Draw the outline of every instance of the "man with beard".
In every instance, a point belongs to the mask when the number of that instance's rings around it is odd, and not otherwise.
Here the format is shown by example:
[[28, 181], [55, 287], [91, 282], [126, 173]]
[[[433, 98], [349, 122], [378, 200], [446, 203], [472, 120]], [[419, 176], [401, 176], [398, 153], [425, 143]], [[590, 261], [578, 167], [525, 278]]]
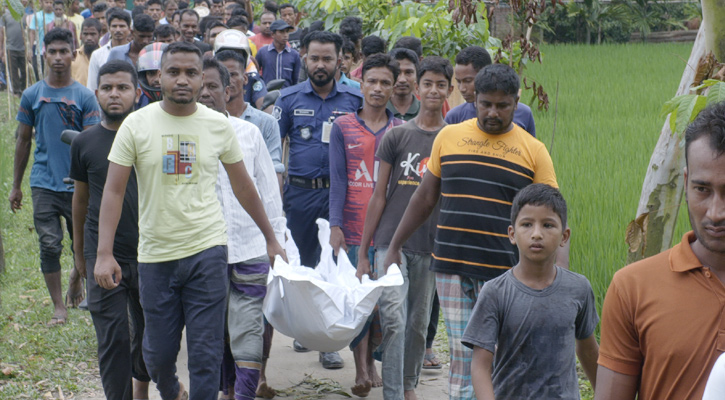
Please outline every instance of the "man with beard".
[[[332, 123], [336, 117], [357, 111], [362, 105], [362, 93], [345, 85], [338, 85], [334, 78], [341, 63], [340, 54], [342, 39], [340, 35], [323, 31], [316, 31], [304, 36], [303, 47], [307, 49], [304, 66], [310, 79], [291, 87], [283, 89], [272, 113], [278, 120], [282, 137], [289, 137], [289, 148], [288, 181], [284, 188], [284, 207], [293, 238], [299, 249], [302, 265], [314, 268], [319, 260], [321, 249], [318, 242], [316, 218], [329, 219], [330, 170], [329, 165], [329, 146]], [[320, 360], [325, 369], [343, 368], [343, 362], [338, 353], [320, 353]], [[295, 341], [294, 346], [296, 351], [309, 351]]]
[[187, 42], [176, 42], [168, 46], [161, 59], [161, 85], [163, 99], [129, 115], [119, 129], [108, 157], [110, 162], [100, 210], [99, 239], [95, 276], [96, 282], [104, 289], [115, 289], [123, 280], [122, 270], [113, 256], [113, 241], [117, 230], [127, 183], [133, 167], [138, 180], [139, 227], [138, 268], [139, 290], [146, 323], [143, 340], [144, 362], [163, 399], [186, 399], [188, 395], [176, 375], [176, 361], [183, 329], [186, 328], [191, 400], [217, 400], [222, 355], [227, 284], [227, 241], [226, 226], [215, 190], [220, 160], [228, 175], [236, 198], [263, 233], [270, 262], [284, 253], [266, 216], [260, 199], [242, 161], [242, 151], [228, 117], [195, 102], [201, 91], [203, 74], [201, 53], [197, 47]]
[[[68, 174], [70, 163], [69, 147], [61, 141], [60, 136], [63, 129], [82, 130], [100, 122], [98, 105], [92, 93], [73, 79], [71, 73], [73, 37], [70, 31], [61, 28], [57, 28], [45, 34], [44, 43], [46, 50], [44, 56], [49, 75], [23, 92], [17, 119], [19, 123], [16, 133], [17, 140], [15, 154], [13, 186], [9, 198], [10, 205], [13, 212], [22, 208], [23, 195], [21, 185], [30, 154], [34, 127], [36, 145], [33, 165], [30, 175], [35, 230], [38, 234], [40, 253], [40, 265], [54, 308], [53, 316], [48, 324], [49, 326], [64, 324], [67, 318], [67, 308], [62, 299], [61, 270], [61, 255], [63, 248], [63, 230], [60, 217], [64, 218], [71, 240], [73, 230], [71, 216], [72, 189], [62, 181]], [[71, 270], [69, 288], [66, 302], [75, 307], [83, 300], [84, 292], [81, 278], [75, 268]]]
[[[128, 114], [134, 110], [135, 102], [140, 93], [134, 68], [126, 62], [115, 60], [107, 63], [100, 69], [96, 94], [102, 113], [101, 123], [83, 131], [72, 141], [70, 176], [76, 182], [73, 198], [74, 255], [78, 272], [87, 277], [88, 305], [97, 335], [100, 374], [105, 394], [109, 400], [118, 400], [148, 398], [148, 376], [142, 356], [141, 343], [144, 327], [143, 314], [139, 298], [137, 265], [138, 225], [138, 197], [136, 176], [132, 174], [127, 185], [118, 230], [114, 240], [114, 256], [121, 267], [122, 280], [119, 286], [111, 290], [102, 289], [95, 280], [94, 271], [97, 250], [99, 211], [109, 163], [107, 158], [117, 130]], [[132, 377], [136, 384], [132, 386]]]
[[725, 291], [725, 171], [725, 104], [719, 103], [709, 106], [698, 115], [685, 132], [686, 166], [684, 172], [685, 195], [692, 231], [685, 234], [681, 242], [669, 250], [627, 266], [615, 273], [606, 295], [602, 311], [601, 342], [595, 400], [701, 399], [708, 377], [724, 347], [722, 320]]
[[114, 47], [109, 54], [107, 60], [125, 60], [133, 66], [137, 65], [140, 51], [146, 46], [152, 42], [155, 26], [152, 18], [145, 14], [140, 14], [133, 18], [132, 38], [131, 42], [123, 45]]
[[[229, 253], [228, 268], [229, 282], [227, 322], [230, 348], [225, 350], [224, 363], [222, 367], [222, 389], [225, 393], [224, 399], [251, 399], [258, 395], [267, 398], [266, 394], [275, 392], [266, 385], [264, 347], [264, 336], [262, 305], [266, 292], [266, 283], [270, 265], [266, 257], [263, 236], [252, 220], [235, 199], [227, 174], [220, 170], [216, 189], [227, 224], [229, 239]], [[245, 155], [244, 163], [263, 201], [264, 209], [274, 228], [278, 241], [283, 242], [287, 223], [282, 211], [282, 203], [274, 167], [259, 129], [254, 125], [230, 115], [226, 108], [226, 101], [229, 97], [230, 87], [229, 73], [221, 62], [215, 59], [205, 59], [204, 64], [204, 83], [199, 102], [228, 116]]]
[[156, 26], [160, 25], [160, 21], [164, 15], [163, 6], [163, 2], [160, 0], [149, 0], [146, 4], [146, 11], [149, 16], [153, 19], [155, 27]]
[[73, 78], [84, 86], [87, 86], [88, 70], [90, 59], [93, 52], [97, 49], [100, 36], [101, 24], [97, 19], [89, 18], [83, 21], [81, 29], [81, 37], [82, 47], [76, 50], [76, 56], [71, 68]]
[[483, 283], [499, 276], [517, 263], [517, 248], [507, 239], [512, 200], [520, 189], [532, 183], [543, 183], [558, 187], [552, 161], [544, 145], [513, 122], [513, 117], [518, 101], [520, 79], [513, 69], [505, 65], [497, 64], [487, 66], [478, 73], [475, 80], [477, 117], [459, 124], [445, 126], [435, 138], [422, 182], [413, 195], [393, 236], [383, 263], [377, 267], [385, 269], [393, 263], [400, 265], [402, 247], [416, 230], [426, 221], [440, 201], [440, 214], [437, 220], [431, 270], [436, 273], [436, 286], [448, 333], [451, 362], [449, 377], [449, 396], [451, 400], [474, 398], [470, 369], [472, 352], [460, 342]]
[[107, 60], [112, 48], [123, 45], [128, 43], [128, 38], [131, 32], [131, 17], [126, 13], [119, 9], [112, 9], [107, 12], [106, 19], [110, 36], [110, 41], [93, 52], [90, 58], [88, 72], [87, 87], [92, 90], [97, 89], [97, 78], [99, 69]]

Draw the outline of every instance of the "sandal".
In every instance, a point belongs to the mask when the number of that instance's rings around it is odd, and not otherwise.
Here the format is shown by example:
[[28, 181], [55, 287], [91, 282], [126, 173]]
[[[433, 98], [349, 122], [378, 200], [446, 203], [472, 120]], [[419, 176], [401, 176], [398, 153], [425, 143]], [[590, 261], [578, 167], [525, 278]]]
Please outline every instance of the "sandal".
[[440, 361], [439, 361], [434, 353], [426, 353], [424, 358], [424, 362], [422, 368], [425, 369], [429, 369], [438, 370], [442, 368], [442, 365]]

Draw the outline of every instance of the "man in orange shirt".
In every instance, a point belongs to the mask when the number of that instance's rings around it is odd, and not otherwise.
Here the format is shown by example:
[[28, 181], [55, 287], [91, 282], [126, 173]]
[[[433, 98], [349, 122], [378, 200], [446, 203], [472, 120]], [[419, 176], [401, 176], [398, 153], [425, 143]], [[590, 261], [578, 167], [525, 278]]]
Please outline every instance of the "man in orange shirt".
[[722, 319], [725, 312], [725, 162], [725, 103], [707, 107], [687, 129], [685, 141], [686, 168], [684, 173], [686, 196], [692, 232], [685, 234], [682, 241], [669, 250], [623, 268], [615, 274], [604, 301], [601, 324], [601, 343], [595, 400], [662, 400], [701, 399], [708, 377], [715, 362], [725, 349], [725, 324]]

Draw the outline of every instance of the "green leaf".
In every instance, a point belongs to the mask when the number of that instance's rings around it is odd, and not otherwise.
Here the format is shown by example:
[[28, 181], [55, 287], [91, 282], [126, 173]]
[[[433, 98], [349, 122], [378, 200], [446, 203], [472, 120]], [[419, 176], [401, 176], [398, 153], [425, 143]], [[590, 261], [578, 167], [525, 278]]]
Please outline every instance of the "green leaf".
[[687, 126], [699, 113], [707, 104], [707, 99], [705, 96], [697, 95], [685, 95], [683, 99], [678, 106], [674, 133], [680, 134], [684, 132]]
[[707, 104], [713, 104], [725, 101], [725, 82], [717, 81], [710, 89], [707, 95]]
[[4, 0], [13, 18], [14, 19], [19, 22], [22, 18], [24, 14], [24, 7], [20, 0]]
[[[676, 111], [682, 98], [685, 95], [680, 95], [682, 96], [677, 96], [669, 100], [663, 104], [660, 114], [660, 118], [664, 118], [668, 115]], [[674, 129], [674, 126], [670, 127]]]
[[718, 83], [721, 83], [721, 81], [714, 79], [707, 79], [700, 85], [691, 89], [692, 91], [696, 91], [709, 87], [713, 86]]

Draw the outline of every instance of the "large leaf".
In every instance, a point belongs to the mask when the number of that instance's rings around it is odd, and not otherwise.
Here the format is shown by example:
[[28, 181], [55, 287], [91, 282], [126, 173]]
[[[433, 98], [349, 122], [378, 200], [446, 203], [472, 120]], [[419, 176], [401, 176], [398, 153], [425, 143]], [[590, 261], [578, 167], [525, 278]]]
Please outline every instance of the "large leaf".
[[680, 134], [684, 132], [687, 126], [699, 113], [707, 104], [707, 99], [705, 96], [697, 95], [685, 95], [678, 106], [674, 132]]
[[10, 12], [12, 17], [19, 22], [22, 18], [24, 14], [24, 7], [20, 0], [5, 0], [7, 7]]
[[717, 81], [710, 89], [707, 95], [707, 104], [713, 104], [725, 101], [725, 82]]

